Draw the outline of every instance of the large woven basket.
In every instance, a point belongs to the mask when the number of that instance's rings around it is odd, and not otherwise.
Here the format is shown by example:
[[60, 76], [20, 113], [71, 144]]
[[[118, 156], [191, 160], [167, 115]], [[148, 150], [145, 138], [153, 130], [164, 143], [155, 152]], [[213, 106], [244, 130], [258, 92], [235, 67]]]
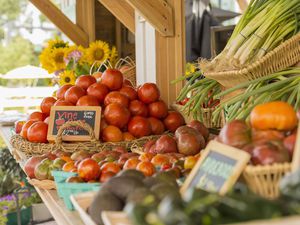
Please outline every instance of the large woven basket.
[[[87, 124], [80, 121], [70, 121], [61, 126], [59, 130], [56, 138], [55, 143], [33, 143], [26, 140], [19, 135], [13, 135], [10, 141], [12, 146], [19, 151], [23, 152], [27, 156], [44, 154], [58, 149], [63, 151], [72, 153], [81, 150], [92, 152], [100, 152], [104, 150], [111, 150], [117, 146], [121, 146], [130, 151], [132, 145], [137, 146], [143, 146], [147, 141], [151, 140], [155, 140], [159, 138], [159, 135], [154, 135], [141, 138], [132, 141], [112, 142], [105, 142], [101, 143], [100, 141], [96, 140], [94, 132], [92, 128]], [[84, 129], [89, 132], [90, 138], [90, 142], [63, 142], [63, 134], [64, 130], [73, 126], [78, 126]]]
[[281, 179], [282, 179], [284, 175], [291, 171], [291, 164], [289, 163], [284, 163], [282, 164], [277, 164], [262, 166], [254, 166], [248, 165], [244, 171], [243, 176], [249, 188], [255, 193], [261, 196], [270, 199], [274, 199], [280, 196], [279, 187], [279, 183]]
[[[202, 111], [202, 116], [203, 120], [201, 122], [208, 128], [218, 128], [222, 127], [222, 120], [221, 116], [215, 123], [212, 119], [212, 114], [214, 109], [212, 108], [202, 108], [201, 113]], [[183, 111], [183, 106], [175, 103], [173, 103], [171, 107], [176, 111], [181, 113], [184, 118], [186, 123], [187, 123], [194, 119], [192, 115], [188, 115], [187, 113]], [[200, 115], [199, 118], [201, 118]]]
[[230, 88], [235, 86], [241, 83], [261, 77], [287, 68], [294, 65], [300, 61], [300, 33], [299, 33], [288, 40], [284, 42], [273, 50], [268, 53], [263, 57], [259, 60], [249, 65], [242, 69], [238, 70], [227, 71], [221, 72], [213, 72], [205, 70], [205, 66], [209, 64], [209, 61], [204, 61], [200, 63], [200, 66], [205, 76], [205, 77], [213, 79], [217, 81], [225, 87]]

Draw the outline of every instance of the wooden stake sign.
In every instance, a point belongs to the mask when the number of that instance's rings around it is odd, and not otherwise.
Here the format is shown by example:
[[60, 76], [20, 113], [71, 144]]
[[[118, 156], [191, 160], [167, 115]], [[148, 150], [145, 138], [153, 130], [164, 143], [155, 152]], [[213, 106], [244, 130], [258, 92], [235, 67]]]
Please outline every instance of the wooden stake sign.
[[181, 189], [181, 193], [184, 194], [188, 190], [193, 187], [200, 188], [207, 191], [213, 192], [217, 192], [223, 196], [235, 183], [244, 169], [250, 159], [250, 155], [243, 151], [220, 143], [215, 141], [211, 141], [207, 146], [203, 153], [188, 177], [184, 183]]
[[[91, 106], [53, 106], [51, 109], [49, 122], [48, 133], [47, 137], [48, 141], [54, 141], [58, 132], [59, 128], [64, 124], [69, 121], [82, 121], [90, 125], [94, 130], [96, 139], [98, 140], [100, 131], [101, 111], [101, 107]], [[63, 141], [89, 141], [90, 139], [88, 132], [79, 127], [71, 127], [63, 132]]]
[[296, 142], [295, 147], [293, 154], [292, 165], [292, 172], [294, 172], [300, 168], [300, 121], [298, 125], [298, 126]]

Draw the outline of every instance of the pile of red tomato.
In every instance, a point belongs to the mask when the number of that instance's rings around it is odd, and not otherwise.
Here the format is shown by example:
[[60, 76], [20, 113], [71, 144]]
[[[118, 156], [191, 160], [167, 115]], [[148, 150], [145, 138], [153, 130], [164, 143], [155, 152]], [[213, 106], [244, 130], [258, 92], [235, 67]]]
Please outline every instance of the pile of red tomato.
[[100, 123], [101, 132], [100, 136], [102, 141], [109, 142], [130, 141], [134, 139], [150, 135], [159, 135], [168, 130], [173, 132], [180, 126], [184, 124], [184, 119], [179, 112], [168, 111], [168, 107], [165, 102], [160, 99], [160, 92], [155, 83], [146, 83], [135, 89], [128, 80], [124, 79], [123, 75], [119, 70], [113, 69], [107, 69], [102, 75], [98, 82], [94, 76], [88, 75], [83, 75], [77, 78], [75, 85], [65, 85], [59, 88], [56, 93], [56, 97], [48, 97], [44, 98], [41, 104], [41, 112], [35, 112], [30, 115], [26, 123], [17, 123], [16, 130], [24, 138], [31, 142], [46, 143], [49, 118], [50, 111], [52, 106], [102, 106], [102, 117]]

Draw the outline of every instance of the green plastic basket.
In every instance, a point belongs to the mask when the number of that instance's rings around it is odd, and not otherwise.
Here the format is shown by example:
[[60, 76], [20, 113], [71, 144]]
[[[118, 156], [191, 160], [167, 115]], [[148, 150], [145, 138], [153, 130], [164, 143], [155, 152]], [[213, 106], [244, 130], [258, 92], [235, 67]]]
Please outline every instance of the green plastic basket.
[[[52, 171], [52, 175], [54, 178], [54, 180], [57, 186], [58, 183], [64, 183], [66, 179], [73, 176], [77, 176], [79, 174], [72, 172], [56, 171]], [[60, 189], [57, 189], [58, 195], [59, 197], [63, 198], [63, 194]]]
[[52, 171], [52, 174], [56, 183], [58, 195], [63, 199], [66, 206], [69, 210], [74, 210], [73, 204], [72, 203], [70, 199], [70, 196], [76, 194], [84, 192], [93, 191], [98, 191], [100, 187], [100, 183], [66, 183], [65, 181], [68, 177], [75, 176], [78, 174], [76, 173], [71, 173], [59, 171]]

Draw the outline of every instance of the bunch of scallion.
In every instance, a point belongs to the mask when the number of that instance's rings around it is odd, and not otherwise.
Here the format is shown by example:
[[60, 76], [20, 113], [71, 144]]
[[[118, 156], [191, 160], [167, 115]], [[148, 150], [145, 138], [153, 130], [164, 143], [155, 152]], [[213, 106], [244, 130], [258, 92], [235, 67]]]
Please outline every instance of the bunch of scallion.
[[204, 72], [211, 72], [226, 71], [234, 69], [239, 69], [244, 67], [248, 64], [261, 58], [276, 47], [282, 42], [288, 39], [300, 31], [300, 0], [251, 0], [247, 9], [241, 18], [225, 48], [221, 53], [210, 62], [201, 64], [201, 70]]
[[199, 120], [203, 122], [203, 115], [201, 109], [204, 108], [213, 108], [219, 103], [218, 99], [214, 98], [215, 95], [221, 92], [221, 85], [216, 81], [211, 79], [203, 78], [201, 71], [198, 71], [188, 76], [181, 77], [171, 83], [175, 83], [183, 80], [188, 79], [188, 81], [182, 89], [176, 100], [178, 102], [183, 101], [186, 97], [190, 96], [188, 102], [183, 106], [182, 111], [185, 114], [189, 116], [192, 115], [194, 119]]
[[217, 121], [221, 114], [221, 113], [225, 113], [225, 120], [230, 121], [236, 119], [247, 119], [247, 118], [254, 107], [259, 104], [272, 101], [285, 101], [294, 106], [295, 110], [300, 110], [300, 67], [297, 68], [290, 68], [286, 70], [282, 71], [263, 77], [247, 82], [241, 84], [220, 93], [214, 96], [218, 98], [222, 98], [238, 90], [245, 90], [240, 94], [229, 98], [225, 98], [215, 109], [213, 113], [213, 121]]

